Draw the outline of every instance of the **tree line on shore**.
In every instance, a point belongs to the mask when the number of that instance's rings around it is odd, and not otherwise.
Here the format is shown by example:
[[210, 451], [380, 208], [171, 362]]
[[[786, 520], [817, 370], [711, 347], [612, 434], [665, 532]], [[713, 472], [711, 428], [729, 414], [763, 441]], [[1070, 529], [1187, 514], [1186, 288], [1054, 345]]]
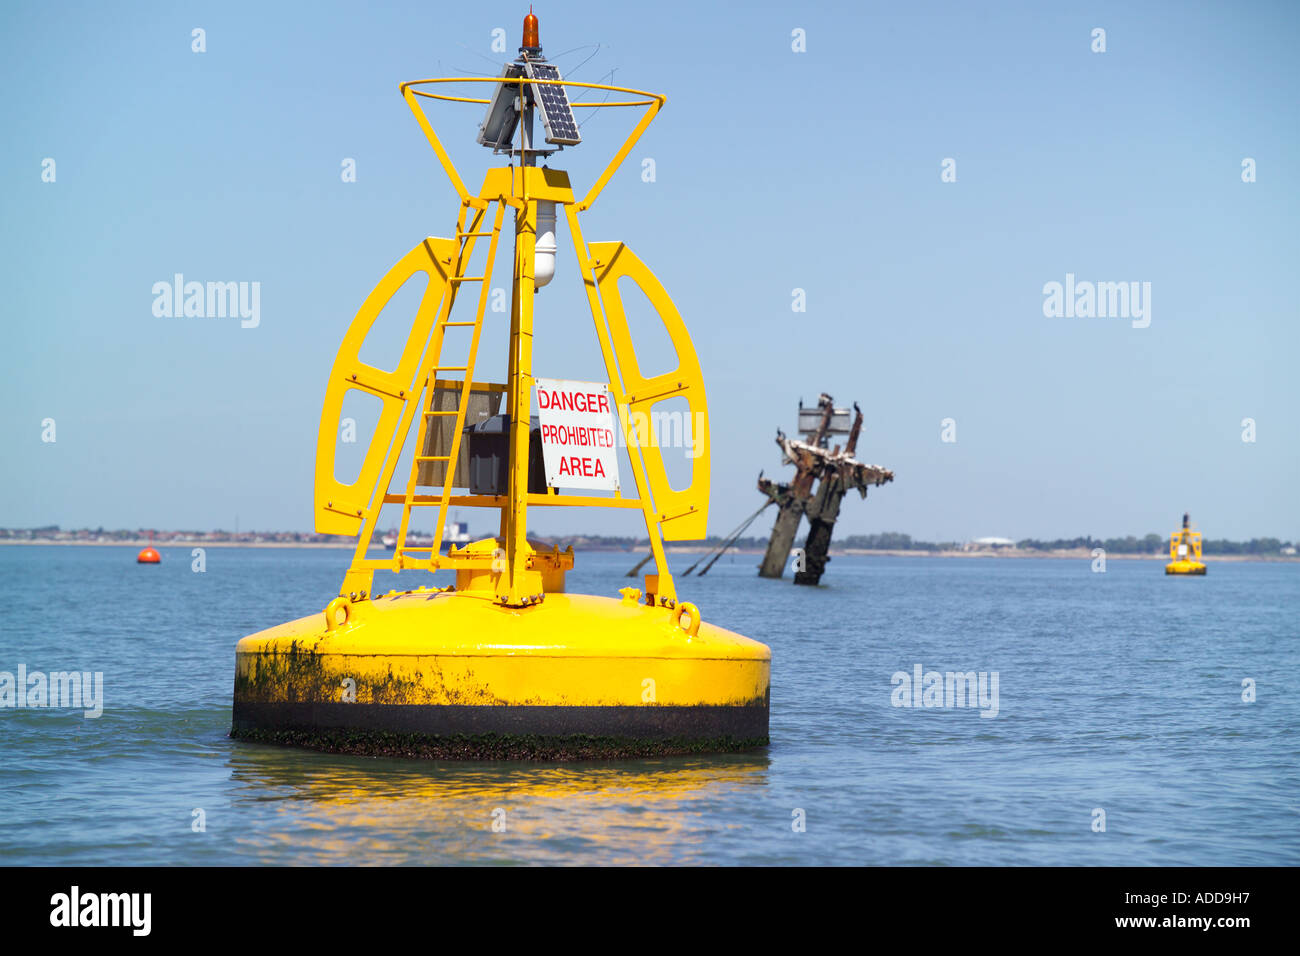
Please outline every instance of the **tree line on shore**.
[[[1169, 536], [1151, 533], [1140, 538], [1132, 535], [1105, 539], [1086, 536], [1045, 540], [1029, 538], [1014, 542], [1017, 549], [1030, 551], [1091, 550], [1101, 548], [1111, 554], [1132, 554], [1145, 555], [1168, 554]], [[908, 534], [897, 532], [882, 532], [873, 534], [854, 534], [836, 538], [833, 545], [836, 549], [933, 552], [964, 550], [966, 543], [955, 541], [932, 542], [914, 539]], [[1224, 539], [1203, 539], [1203, 553], [1207, 555], [1280, 555], [1283, 548], [1292, 545], [1277, 538], [1268, 537], [1239, 541]], [[555, 536], [542, 538], [549, 543], [562, 546], [639, 549], [648, 547], [649, 541], [644, 537], [611, 537], [591, 536]], [[766, 548], [769, 539], [762, 536], [738, 538], [731, 547], [743, 550], [760, 550]], [[694, 545], [717, 546], [725, 541], [722, 536], [712, 535]]]
[[[1047, 540], [1028, 538], [1016, 542], [1015, 547], [1022, 550], [1044, 551], [1104, 549], [1107, 553], [1122, 554], [1165, 554], [1169, 547], [1169, 536], [1150, 533], [1140, 538], [1131, 535], [1105, 539], [1088, 536]], [[960, 550], [964, 545], [953, 542], [930, 542], [913, 540], [908, 534], [886, 532], [872, 535], [850, 535], [838, 540], [839, 547], [866, 550], [910, 550], [929, 551]], [[1268, 537], [1239, 541], [1203, 538], [1203, 553], [1207, 555], [1280, 555], [1283, 548], [1292, 545], [1277, 538]]]
[[[1111, 554], [1155, 555], [1168, 553], [1169, 536], [1150, 533], [1142, 537], [1096, 538], [1089, 536], [1044, 540], [1029, 538], [1015, 542], [1016, 549], [1033, 551], [1090, 550], [1100, 548]], [[871, 534], [854, 534], [834, 539], [835, 549], [933, 552], [963, 550], [967, 545], [956, 541], [933, 542], [914, 539], [908, 534], [897, 532], [883, 532]], [[297, 532], [187, 532], [157, 531], [160, 543], [174, 539], [243, 542], [262, 541], [284, 543], [337, 543], [355, 540], [342, 536]], [[56, 524], [34, 529], [0, 529], [0, 540], [65, 540], [90, 539], [128, 541], [144, 538], [149, 532], [141, 530], [83, 530], [62, 532]], [[1243, 540], [1203, 539], [1203, 554], [1210, 555], [1278, 556], [1295, 544], [1273, 537]], [[566, 535], [562, 536], [538, 536], [539, 540], [562, 547], [638, 550], [649, 548], [649, 539], [643, 536]], [[769, 541], [764, 535], [736, 538], [731, 547], [742, 550], [763, 550]], [[712, 535], [700, 542], [691, 542], [694, 546], [715, 547], [725, 540], [721, 535]]]

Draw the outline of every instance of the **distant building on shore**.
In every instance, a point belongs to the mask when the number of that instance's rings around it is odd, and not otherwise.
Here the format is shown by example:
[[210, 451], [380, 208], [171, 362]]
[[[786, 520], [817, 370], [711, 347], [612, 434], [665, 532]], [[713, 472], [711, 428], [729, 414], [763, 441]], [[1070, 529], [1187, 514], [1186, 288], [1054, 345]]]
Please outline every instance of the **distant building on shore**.
[[994, 551], [1015, 548], [1016, 544], [1012, 539], [1000, 537], [982, 537], [966, 542], [963, 546], [963, 551]]

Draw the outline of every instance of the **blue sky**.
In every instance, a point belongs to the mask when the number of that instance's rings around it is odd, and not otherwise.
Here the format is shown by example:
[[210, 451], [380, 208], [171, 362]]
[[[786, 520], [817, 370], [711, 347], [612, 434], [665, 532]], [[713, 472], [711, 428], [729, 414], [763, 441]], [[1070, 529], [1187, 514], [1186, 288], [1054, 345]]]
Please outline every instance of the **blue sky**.
[[[896, 482], [845, 504], [840, 534], [896, 530], [927, 539], [1165, 533], [1187, 509], [1209, 537], [1300, 536], [1296, 379], [1300, 218], [1300, 7], [1284, 3], [593, 4], [536, 3], [544, 47], [573, 76], [664, 92], [668, 105], [583, 224], [587, 240], [625, 240], [660, 277], [690, 328], [705, 372], [715, 441], [711, 530], [723, 534], [759, 505], [754, 477], [782, 473], [773, 434], [793, 430], [795, 404], [824, 390], [867, 411], [859, 457], [895, 469]], [[0, 7], [0, 222], [6, 344], [0, 526], [232, 527], [309, 530], [315, 437], [326, 376], [342, 334], [371, 287], [419, 239], [452, 231], [457, 203], [396, 88], [400, 80], [497, 69], [491, 30], [505, 28], [512, 58], [527, 4], [12, 4]], [[558, 276], [539, 298], [536, 374], [560, 378], [601, 377], [567, 234], [561, 229]], [[151, 287], [179, 272], [196, 281], [260, 281], [261, 323], [155, 317]], [[1082, 280], [1151, 283], [1151, 321], [1045, 317], [1043, 286], [1070, 273]], [[583, 127], [585, 143], [553, 161], [585, 185], [630, 121], [603, 109]], [[429, 113], [472, 188], [493, 158], [474, 143], [478, 107]], [[628, 514], [536, 515], [535, 530], [637, 533]], [[357, 182], [341, 182], [342, 158], [357, 160]], [[943, 159], [956, 159], [957, 182], [940, 182]], [[206, 53], [191, 52], [192, 28], [206, 30]], [[940, 441], [942, 419], [956, 420], [957, 442]], [[57, 442], [41, 442], [43, 418], [56, 420]], [[806, 290], [807, 312], [791, 312], [794, 288]], [[1245, 157], [1256, 160], [1257, 182], [1241, 181]], [[41, 182], [44, 158], [56, 160], [56, 182]], [[1242, 442], [1242, 419], [1255, 419], [1256, 442]], [[793, 29], [806, 31], [806, 53], [791, 51]], [[640, 178], [642, 159], [655, 159], [655, 182]], [[1091, 51], [1097, 27], [1106, 30], [1106, 52]]]

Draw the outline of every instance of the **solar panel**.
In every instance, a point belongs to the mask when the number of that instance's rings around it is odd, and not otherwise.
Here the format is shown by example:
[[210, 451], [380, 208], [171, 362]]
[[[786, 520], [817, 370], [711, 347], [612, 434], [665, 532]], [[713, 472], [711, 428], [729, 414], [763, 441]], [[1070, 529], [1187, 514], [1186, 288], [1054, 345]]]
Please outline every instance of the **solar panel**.
[[[559, 145], [578, 145], [581, 139], [564, 86], [556, 84], [536, 84], [532, 85], [536, 105], [540, 107], [541, 118], [546, 132], [546, 142]], [[525, 65], [530, 78], [537, 80], [560, 80], [560, 74], [553, 65], [528, 61]]]
[[[502, 82], [496, 89], [495, 94], [479, 130], [478, 142], [495, 150], [509, 150], [519, 119], [519, 114], [515, 109], [515, 103], [519, 93], [518, 84]], [[518, 64], [508, 64], [504, 67], [501, 75], [504, 80], [518, 77], [523, 75]]]

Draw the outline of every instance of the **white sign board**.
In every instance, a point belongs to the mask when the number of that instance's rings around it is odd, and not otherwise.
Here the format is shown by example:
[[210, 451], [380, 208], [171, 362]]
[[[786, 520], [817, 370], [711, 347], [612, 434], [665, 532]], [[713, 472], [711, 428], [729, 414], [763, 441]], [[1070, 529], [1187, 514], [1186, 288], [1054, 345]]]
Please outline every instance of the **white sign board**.
[[535, 396], [539, 419], [547, 486], [616, 491], [619, 487], [615, 421], [607, 384], [535, 378]]

